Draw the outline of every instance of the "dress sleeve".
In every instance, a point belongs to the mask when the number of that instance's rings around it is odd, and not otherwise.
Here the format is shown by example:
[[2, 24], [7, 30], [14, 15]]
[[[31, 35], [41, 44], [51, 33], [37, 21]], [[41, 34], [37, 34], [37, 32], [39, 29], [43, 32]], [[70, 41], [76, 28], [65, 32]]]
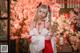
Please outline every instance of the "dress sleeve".
[[29, 33], [30, 37], [28, 38], [29, 42], [32, 42], [32, 36], [36, 35], [35, 34], [35, 28], [32, 29], [32, 31], [31, 29]]
[[33, 28], [29, 33], [30, 37], [30, 39], [29, 37], [30, 42], [35, 42], [36, 40], [36, 36], [39, 35], [37, 30], [35, 29], [37, 28]]
[[37, 28], [32, 28], [34, 29], [30, 30], [29, 35], [31, 36], [38, 35], [38, 33], [36, 29]]

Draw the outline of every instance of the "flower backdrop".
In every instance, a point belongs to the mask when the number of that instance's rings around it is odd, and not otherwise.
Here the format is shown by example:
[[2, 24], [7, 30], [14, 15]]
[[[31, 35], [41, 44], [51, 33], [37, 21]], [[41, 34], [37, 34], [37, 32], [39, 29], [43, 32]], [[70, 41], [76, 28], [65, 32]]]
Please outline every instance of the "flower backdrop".
[[[58, 17], [60, 8], [61, 8], [59, 4], [56, 3], [56, 0], [19, 0], [15, 1], [11, 0], [11, 6], [10, 4], [11, 12], [11, 34], [15, 33], [21, 28], [23, 27], [20, 25], [24, 23], [24, 25], [27, 26], [22, 28], [27, 28], [27, 31], [29, 31], [29, 26], [31, 22], [32, 21], [33, 21], [36, 11], [37, 7], [40, 3], [43, 3], [50, 6], [52, 14], [52, 18], [54, 21], [54, 17], [53, 19], [54, 15], [56, 17]], [[53, 14], [53, 12], [54, 12], [54, 13]], [[23, 21], [23, 20], [24, 20], [25, 21]], [[23, 23], [21, 23], [21, 22], [22, 22]]]

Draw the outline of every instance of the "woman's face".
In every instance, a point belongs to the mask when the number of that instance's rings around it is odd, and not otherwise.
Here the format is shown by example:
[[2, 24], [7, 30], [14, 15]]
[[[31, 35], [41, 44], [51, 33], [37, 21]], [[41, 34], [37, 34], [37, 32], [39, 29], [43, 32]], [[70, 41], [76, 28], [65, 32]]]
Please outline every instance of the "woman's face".
[[39, 8], [38, 13], [39, 18], [42, 19], [46, 17], [47, 16], [47, 12], [48, 10], [43, 8]]

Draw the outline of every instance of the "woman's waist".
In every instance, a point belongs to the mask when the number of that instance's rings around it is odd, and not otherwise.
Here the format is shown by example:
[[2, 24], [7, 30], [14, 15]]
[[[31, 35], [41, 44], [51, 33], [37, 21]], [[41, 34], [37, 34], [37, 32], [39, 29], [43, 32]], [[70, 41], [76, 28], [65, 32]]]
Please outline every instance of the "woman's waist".
[[50, 43], [52, 41], [50, 40], [45, 40], [45, 42]]

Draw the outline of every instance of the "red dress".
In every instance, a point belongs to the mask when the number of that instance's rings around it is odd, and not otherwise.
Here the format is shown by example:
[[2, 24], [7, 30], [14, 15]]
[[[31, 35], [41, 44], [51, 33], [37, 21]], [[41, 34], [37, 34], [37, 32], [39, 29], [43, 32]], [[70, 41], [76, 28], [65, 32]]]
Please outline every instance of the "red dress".
[[45, 40], [45, 48], [43, 49], [43, 53], [53, 53], [52, 44], [51, 46], [51, 41], [49, 40]]

